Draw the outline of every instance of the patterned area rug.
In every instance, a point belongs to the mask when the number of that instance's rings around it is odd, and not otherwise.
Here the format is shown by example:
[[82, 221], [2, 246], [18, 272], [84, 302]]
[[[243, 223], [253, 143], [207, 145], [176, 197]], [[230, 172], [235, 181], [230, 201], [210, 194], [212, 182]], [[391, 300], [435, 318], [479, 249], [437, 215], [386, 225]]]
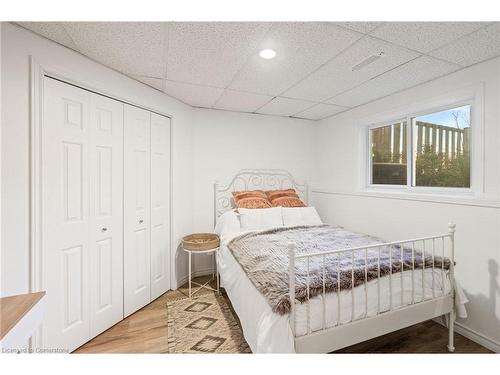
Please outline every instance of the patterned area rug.
[[168, 330], [169, 353], [195, 353], [199, 354], [210, 353], [251, 353], [250, 349], [244, 339], [240, 326], [223, 296], [216, 296], [214, 293], [200, 295], [192, 299], [186, 298], [167, 302]]

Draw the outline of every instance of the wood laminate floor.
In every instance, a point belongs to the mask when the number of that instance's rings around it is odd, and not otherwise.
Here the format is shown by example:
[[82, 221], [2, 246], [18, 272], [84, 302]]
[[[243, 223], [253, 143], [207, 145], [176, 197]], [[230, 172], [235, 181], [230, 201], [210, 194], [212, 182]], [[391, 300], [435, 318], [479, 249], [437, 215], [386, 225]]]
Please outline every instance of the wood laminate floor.
[[[173, 299], [182, 298], [188, 293], [185, 286], [179, 290], [167, 292], [151, 303], [112, 327], [77, 349], [74, 353], [168, 353], [167, 332], [167, 315], [166, 302]], [[337, 351], [336, 353], [447, 353], [446, 348], [448, 333], [447, 329], [433, 321], [428, 321]], [[455, 341], [456, 353], [491, 353], [489, 350], [460, 335], [455, 332]]]

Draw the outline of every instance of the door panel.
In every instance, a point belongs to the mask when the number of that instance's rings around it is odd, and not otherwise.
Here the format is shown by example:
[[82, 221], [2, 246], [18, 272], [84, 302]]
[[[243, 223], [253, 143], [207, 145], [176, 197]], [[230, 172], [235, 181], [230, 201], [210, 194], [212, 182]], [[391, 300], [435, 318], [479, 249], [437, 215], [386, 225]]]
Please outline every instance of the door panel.
[[151, 285], [150, 280], [150, 112], [125, 104], [124, 115], [124, 153], [125, 157], [124, 180], [124, 316], [129, 315], [150, 302]]
[[153, 300], [170, 289], [170, 119], [166, 117], [151, 113], [151, 264], [151, 299]]
[[67, 331], [72, 327], [83, 323], [84, 315], [83, 311], [87, 304], [83, 299], [83, 295], [81, 292], [84, 287], [83, 283], [82, 256], [82, 246], [76, 246], [62, 251], [63, 257], [63, 280], [64, 294], [65, 298], [63, 302], [64, 310], [64, 322], [63, 331]]
[[147, 289], [149, 285], [149, 280], [147, 279], [148, 273], [148, 267], [147, 263], [149, 258], [147, 249], [148, 245], [146, 229], [140, 229], [135, 231], [135, 245], [134, 249], [136, 273], [136, 279], [133, 292], [134, 294], [138, 294]]
[[[103, 217], [112, 215], [113, 197], [113, 191], [116, 192], [113, 188], [113, 147], [107, 146], [106, 147], [100, 146], [95, 146], [96, 158], [96, 169], [95, 173], [97, 178], [96, 183], [96, 209], [95, 214], [100, 217]], [[119, 153], [117, 151], [115, 148], [115, 153]], [[116, 164], [114, 168], [117, 168]]]
[[113, 250], [112, 240], [108, 238], [104, 240], [96, 242], [97, 248], [97, 284], [98, 288], [94, 291], [98, 293], [96, 307], [95, 311], [96, 315], [101, 313], [106, 309], [112, 308], [113, 302], [113, 278], [113, 259], [112, 248]]
[[83, 220], [82, 219], [83, 190], [85, 189], [83, 179], [83, 145], [78, 143], [71, 143], [63, 142], [63, 189], [64, 203], [63, 201], [65, 217], [63, 221], [67, 222]]
[[91, 181], [90, 186], [91, 216], [90, 234], [91, 254], [90, 258], [91, 266], [90, 272], [91, 288], [91, 333], [92, 337], [102, 332], [123, 318], [123, 103], [95, 94], [91, 94], [90, 109], [90, 143]]
[[90, 335], [89, 302], [89, 231], [90, 227], [89, 212], [89, 165], [88, 161], [90, 93], [47, 77], [44, 81], [44, 117], [42, 133], [41, 161], [42, 199], [42, 289], [47, 291], [47, 309], [42, 327], [42, 343], [43, 347], [74, 349], [89, 339]]

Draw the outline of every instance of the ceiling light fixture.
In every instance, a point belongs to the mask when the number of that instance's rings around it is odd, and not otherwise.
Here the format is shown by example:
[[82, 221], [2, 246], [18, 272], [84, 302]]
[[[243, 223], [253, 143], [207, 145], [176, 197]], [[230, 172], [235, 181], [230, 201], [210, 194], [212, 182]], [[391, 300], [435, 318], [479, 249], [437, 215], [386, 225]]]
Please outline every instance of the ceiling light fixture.
[[264, 59], [272, 59], [276, 56], [276, 52], [274, 50], [270, 49], [264, 49], [259, 52], [259, 56]]
[[352, 67], [352, 71], [356, 71], [360, 70], [370, 64], [376, 61], [384, 56], [384, 52], [379, 52], [379, 53], [372, 55], [368, 57], [362, 61]]

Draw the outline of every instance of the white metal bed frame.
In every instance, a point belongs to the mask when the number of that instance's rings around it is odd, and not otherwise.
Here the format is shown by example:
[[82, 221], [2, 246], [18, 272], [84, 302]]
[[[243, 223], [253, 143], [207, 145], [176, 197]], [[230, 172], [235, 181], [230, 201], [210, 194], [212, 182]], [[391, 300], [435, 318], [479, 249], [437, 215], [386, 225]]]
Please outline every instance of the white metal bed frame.
[[292, 188], [296, 190], [300, 198], [307, 204], [308, 200], [308, 189], [307, 184], [300, 184], [296, 182], [290, 173], [284, 170], [276, 169], [243, 169], [238, 172], [227, 185], [221, 185], [216, 181], [214, 184], [214, 225], [216, 224], [217, 218], [225, 212], [234, 208], [234, 203], [232, 195], [232, 191], [255, 190], [274, 190]]
[[[401, 329], [418, 323], [444, 315], [447, 317], [449, 335], [447, 348], [450, 353], [454, 351], [455, 294], [454, 289], [454, 244], [455, 224], [448, 224], [448, 233], [438, 235], [343, 249], [334, 249], [324, 252], [297, 254], [297, 245], [292, 242], [288, 243], [289, 265], [289, 292], [291, 304], [290, 317], [290, 326], [295, 339], [295, 351], [299, 353], [327, 353]], [[365, 255], [365, 283], [356, 287], [365, 288], [365, 316], [359, 319], [354, 319], [354, 289], [351, 290], [352, 297], [351, 320], [345, 323], [341, 322], [339, 312], [335, 326], [326, 327], [325, 266], [327, 257], [340, 258], [340, 254], [351, 254], [352, 260], [358, 252]], [[214, 220], [234, 207], [231, 192], [241, 190], [269, 190], [294, 188], [307, 205], [308, 199], [308, 189], [306, 184], [298, 184], [289, 172], [282, 170], [245, 169], [237, 173], [228, 185], [222, 186], [215, 182], [214, 187]], [[411, 302], [405, 304], [402, 293], [400, 306], [393, 306], [392, 246], [400, 246], [400, 249], [412, 248], [412, 264], [411, 273], [412, 281]], [[323, 265], [322, 318], [323, 322], [321, 330], [312, 331], [310, 321], [309, 264], [312, 258], [320, 258]], [[306, 307], [307, 331], [305, 335], [297, 335], [295, 327], [296, 312], [295, 285], [295, 266], [298, 261], [305, 261], [307, 265], [307, 294]], [[378, 307], [375, 316], [368, 316], [367, 282], [367, 251], [378, 249]], [[384, 311], [380, 309], [381, 292], [380, 287], [380, 253], [382, 248], [388, 248], [391, 255], [389, 279], [389, 292], [390, 308]], [[432, 297], [426, 299], [424, 289], [425, 261], [420, 269], [415, 269], [415, 254], [417, 250], [432, 258]], [[444, 261], [445, 255], [451, 260], [448, 272], [444, 270], [444, 262], [441, 262], [442, 288], [439, 294], [435, 291], [435, 261], [436, 243], [441, 245], [440, 255]], [[416, 302], [414, 295], [418, 287], [414, 281], [415, 272], [422, 272], [422, 299]], [[447, 275], [450, 281], [451, 289], [446, 293], [444, 279]], [[352, 281], [354, 286], [354, 262], [351, 262]], [[341, 299], [337, 297], [337, 308], [340, 313]], [[430, 253], [425, 250], [430, 245]], [[398, 262], [403, 259], [393, 259]]]

